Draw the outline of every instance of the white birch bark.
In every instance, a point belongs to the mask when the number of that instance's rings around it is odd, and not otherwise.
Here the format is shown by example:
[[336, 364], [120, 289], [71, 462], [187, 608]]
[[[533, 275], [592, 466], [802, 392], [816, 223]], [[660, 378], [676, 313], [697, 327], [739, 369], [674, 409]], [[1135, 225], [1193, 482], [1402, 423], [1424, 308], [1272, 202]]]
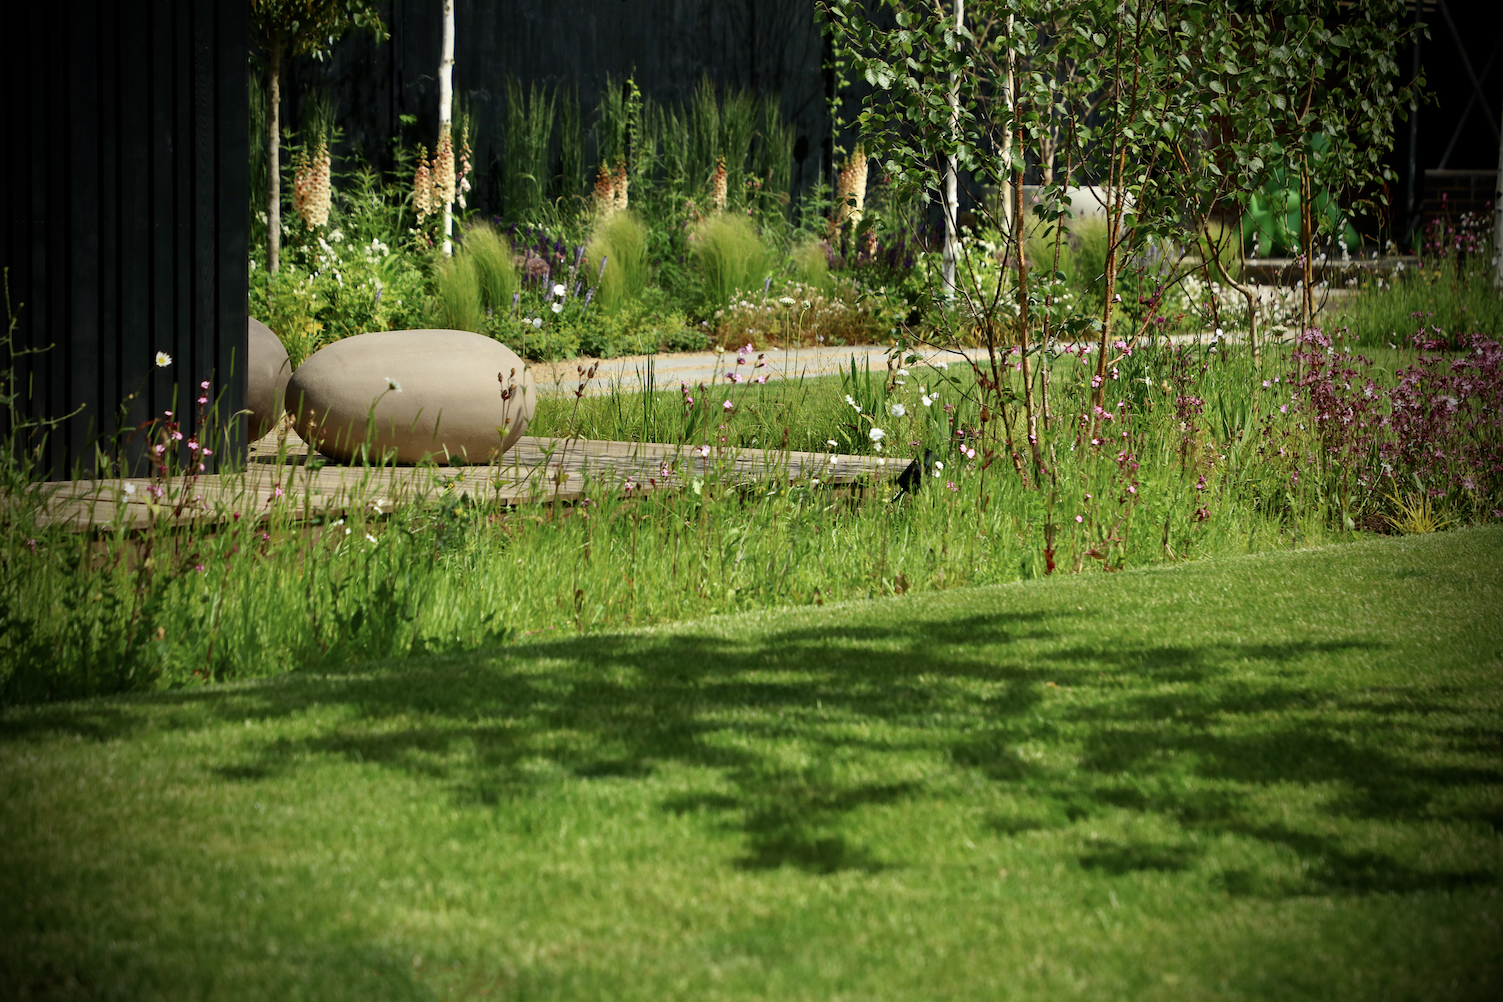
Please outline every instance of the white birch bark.
[[[1011, 233], [1013, 229], [1013, 195], [1012, 175], [1013, 125], [1009, 124], [1004, 133], [1000, 154], [1003, 168], [998, 172], [999, 182], [1000, 223], [1002, 233]], [[1002, 99], [1011, 123], [1015, 111], [1013, 90], [1014, 56], [1011, 45], [1014, 28], [1014, 15], [1009, 14], [1006, 19], [1006, 35], [1010, 46], [1007, 55]]]
[[269, 274], [277, 274], [279, 270], [280, 244], [280, 202], [281, 196], [280, 179], [279, 137], [280, 73], [283, 46], [280, 36], [274, 36], [270, 46], [268, 62], [268, 181], [268, 252], [267, 269]]
[[[955, 280], [958, 228], [957, 223], [958, 201], [957, 182], [958, 158], [952, 154], [947, 159], [942, 198], [945, 228], [942, 262], [943, 283], [947, 300], [953, 300], [956, 287]], [[950, 127], [952, 142], [957, 138], [959, 119], [959, 77], [952, 72], [950, 80], [950, 88], [947, 100], [950, 108]], [[955, 24], [957, 30], [963, 26], [964, 0], [954, 0]]]
[[[452, 132], [452, 84], [454, 53], [454, 0], [443, 0], [443, 25], [439, 77], [439, 118], [440, 142], [445, 132]], [[453, 222], [452, 201], [443, 206], [443, 221], [444, 235], [443, 250], [445, 257], [453, 255]]]

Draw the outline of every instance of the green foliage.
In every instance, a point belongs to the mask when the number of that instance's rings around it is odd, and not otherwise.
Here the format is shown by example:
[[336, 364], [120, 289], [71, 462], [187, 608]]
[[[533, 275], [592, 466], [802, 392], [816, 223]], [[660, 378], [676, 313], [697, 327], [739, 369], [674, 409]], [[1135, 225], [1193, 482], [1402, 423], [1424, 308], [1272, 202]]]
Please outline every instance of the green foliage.
[[1423, 259], [1417, 267], [1384, 276], [1368, 276], [1357, 279], [1359, 286], [1356, 296], [1350, 301], [1326, 308], [1332, 315], [1327, 327], [1347, 327], [1351, 341], [1369, 347], [1405, 346], [1416, 328], [1422, 325], [1428, 336], [1458, 344], [1462, 334], [1477, 332], [1503, 337], [1503, 305], [1493, 284], [1493, 267], [1486, 254], [1474, 254], [1462, 259]]
[[[1302, 209], [1297, 178], [1291, 178], [1289, 171], [1281, 166], [1271, 171], [1262, 187], [1248, 195], [1247, 210], [1242, 219], [1241, 232], [1246, 250], [1256, 256], [1298, 255], [1300, 251]], [[1345, 248], [1360, 248], [1361, 239], [1343, 214], [1329, 191], [1322, 189], [1315, 192], [1310, 211], [1320, 232], [1335, 235]], [[1330, 150], [1331, 142], [1325, 135], [1317, 134], [1310, 139], [1310, 161], [1318, 172], [1323, 155]]]
[[558, 195], [564, 205], [571, 208], [579, 205], [589, 192], [585, 172], [585, 149], [581, 110], [576, 87], [567, 87], [561, 84], [555, 91], [554, 100], [556, 106], [560, 153], [560, 167]]
[[474, 256], [466, 253], [457, 253], [451, 258], [440, 263], [436, 276], [436, 315], [442, 328], [480, 332], [486, 326], [481, 280]]
[[410, 256], [394, 252], [377, 238], [365, 245], [344, 237], [342, 230], [335, 228], [326, 236], [310, 234], [308, 240], [289, 246], [279, 273], [271, 277], [260, 267], [253, 269], [250, 287], [250, 314], [266, 323], [282, 340], [295, 367], [325, 343], [366, 332], [425, 326], [429, 318], [426, 279]]
[[587, 268], [596, 269], [605, 261], [596, 300], [605, 311], [615, 312], [628, 300], [640, 297], [646, 289], [651, 276], [648, 255], [648, 229], [636, 213], [627, 210], [609, 213], [597, 222], [586, 249]]
[[707, 217], [695, 227], [692, 237], [692, 253], [701, 275], [704, 303], [712, 308], [728, 304], [740, 293], [748, 292], [770, 274], [770, 256], [752, 220], [738, 213], [724, 212]]
[[521, 285], [509, 243], [488, 223], [476, 222], [465, 225], [461, 253], [473, 261], [481, 302], [486, 309], [495, 312], [511, 311], [513, 295], [520, 291]]
[[707, 344], [705, 336], [687, 329], [687, 319], [659, 289], [648, 289], [639, 297], [625, 299], [618, 309], [610, 311], [591, 311], [580, 316], [574, 323], [578, 330], [578, 352], [583, 355], [602, 358], [638, 354], [649, 354], [661, 351], [702, 350]]
[[831, 278], [829, 269], [826, 245], [823, 241], [805, 240], [793, 245], [790, 256], [790, 264], [793, 276], [797, 281], [824, 292], [830, 289]]
[[322, 59], [334, 42], [352, 28], [366, 30], [383, 40], [389, 37], [378, 11], [378, 5], [367, 0], [250, 0], [250, 19], [253, 30], [267, 39], [268, 44], [280, 47], [286, 57], [311, 55]]
[[547, 201], [553, 178], [549, 156], [559, 89], [550, 94], [541, 84], [533, 83], [525, 92], [520, 82], [508, 75], [505, 87], [506, 106], [505, 157], [502, 174], [503, 201], [507, 217], [516, 221], [535, 222], [540, 220], [540, 214]]

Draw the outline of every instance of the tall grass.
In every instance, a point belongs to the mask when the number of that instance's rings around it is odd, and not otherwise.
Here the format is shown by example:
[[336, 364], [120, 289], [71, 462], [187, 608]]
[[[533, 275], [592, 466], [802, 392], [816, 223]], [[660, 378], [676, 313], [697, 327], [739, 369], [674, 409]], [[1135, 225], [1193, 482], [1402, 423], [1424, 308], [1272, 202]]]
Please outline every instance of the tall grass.
[[770, 271], [770, 256], [754, 224], [746, 217], [738, 213], [724, 212], [708, 217], [695, 228], [693, 235], [693, 255], [702, 276], [705, 303], [711, 309], [726, 305], [737, 292], [760, 284]]
[[489, 223], [477, 222], [466, 226], [459, 255], [469, 257], [473, 262], [480, 297], [484, 307], [492, 312], [503, 312], [510, 309], [513, 296], [520, 290], [521, 285], [509, 242], [498, 234]]
[[471, 255], [461, 252], [437, 265], [435, 303], [437, 316], [444, 327], [449, 329], [479, 332], [483, 329], [485, 317], [480, 276], [475, 260]]
[[[1357, 483], [1330, 475], [1329, 430], [1262, 381], [1294, 367], [1270, 351], [1259, 367], [1243, 352], [1142, 347], [1121, 362], [1103, 442], [1080, 416], [1090, 411], [1090, 360], [1062, 354], [1048, 363], [1054, 417], [1049, 490], [1036, 490], [1001, 448], [1004, 426], [1019, 441], [1026, 431], [1015, 408], [980, 420], [980, 390], [968, 368], [852, 372], [850, 378], [670, 388], [617, 389], [601, 397], [543, 398], [532, 429], [543, 436], [624, 441], [664, 441], [679, 448], [650, 474], [659, 490], [639, 497], [641, 485], [597, 478], [576, 485], [588, 499], [573, 505], [549, 505], [544, 482], [533, 504], [514, 510], [496, 500], [484, 468], [433, 472], [434, 495], [396, 510], [376, 503], [374, 484], [337, 501], [342, 517], [298, 521], [299, 476], [289, 468], [286, 501], [258, 502], [232, 471], [218, 508], [179, 530], [154, 522], [141, 532], [117, 523], [90, 535], [41, 524], [37, 496], [11, 490], [1, 534], [0, 698], [7, 702], [198, 682], [500, 642], [515, 632], [598, 630], [726, 611], [1002, 582], [1100, 565], [1106, 569], [1348, 539], [1354, 524], [1381, 526], [1382, 491], [1337, 498]], [[829, 440], [883, 457], [894, 473], [927, 447], [938, 461], [915, 494], [900, 494], [889, 480], [832, 492], [814, 478], [791, 479], [780, 457], [784, 449], [823, 450]], [[1487, 518], [1497, 484], [1481, 479], [1434, 500], [1436, 520]], [[732, 478], [728, 462], [742, 447], [768, 450], [766, 470], [751, 480]], [[480, 300], [472, 258], [461, 253], [447, 271], [472, 306]], [[1392, 352], [1373, 371], [1392, 373], [1413, 357]], [[105, 489], [100, 504], [107, 515], [125, 498]]]
[[560, 171], [558, 193], [565, 206], [575, 206], [587, 193], [584, 135], [580, 102], [578, 96], [577, 87], [560, 84], [555, 93], [554, 100], [556, 105], [560, 155]]
[[520, 221], [535, 221], [546, 202], [553, 177], [550, 162], [551, 142], [554, 125], [557, 91], [552, 94], [536, 82], [524, 91], [522, 84], [509, 75], [504, 86], [507, 110], [505, 156], [502, 180], [505, 210], [510, 218]]
[[1329, 326], [1348, 326], [1350, 340], [1368, 347], [1404, 345], [1418, 323], [1431, 333], [1458, 345], [1461, 334], [1483, 333], [1496, 337], [1503, 334], [1503, 298], [1493, 286], [1493, 269], [1485, 254], [1472, 254], [1463, 259], [1425, 257], [1417, 267], [1386, 276], [1375, 276], [1358, 279], [1361, 288], [1349, 303], [1336, 306], [1332, 311], [1335, 316]]
[[828, 259], [824, 243], [817, 241], [805, 240], [793, 245], [790, 255], [789, 262], [795, 279], [807, 285], [826, 291], [830, 290], [831, 282]]
[[648, 229], [635, 212], [619, 211], [607, 215], [598, 222], [586, 248], [586, 257], [591, 267], [599, 269], [602, 260], [606, 266], [602, 272], [596, 298], [605, 309], [615, 312], [629, 299], [636, 299], [645, 292], [651, 276], [648, 255]]

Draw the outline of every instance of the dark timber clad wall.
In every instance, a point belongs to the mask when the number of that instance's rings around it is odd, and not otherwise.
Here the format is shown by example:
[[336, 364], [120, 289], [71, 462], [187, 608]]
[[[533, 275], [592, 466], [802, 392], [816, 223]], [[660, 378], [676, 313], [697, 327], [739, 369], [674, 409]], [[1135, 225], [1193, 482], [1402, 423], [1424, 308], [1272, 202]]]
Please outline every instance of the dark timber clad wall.
[[[822, 67], [823, 44], [812, 0], [456, 0], [454, 92], [471, 103], [480, 130], [475, 150], [478, 174], [472, 206], [496, 212], [496, 180], [505, 125], [505, 78], [511, 73], [524, 83], [567, 83], [577, 87], [588, 128], [608, 74], [618, 82], [631, 73], [646, 96], [665, 105], [688, 101], [703, 75], [722, 85], [781, 95], [783, 115], [806, 140], [806, 157], [791, 166], [795, 191], [815, 183], [828, 162], [822, 150], [830, 126]], [[437, 75], [442, 23], [442, 0], [399, 0], [378, 5], [391, 40], [378, 44], [368, 32], [350, 32], [327, 60], [294, 59], [284, 80], [283, 125], [296, 128], [303, 100], [313, 91], [331, 98], [347, 144], [389, 170], [391, 137], [432, 145], [437, 132]], [[404, 114], [416, 116], [416, 125], [404, 128], [399, 119]]]
[[[0, 262], [10, 269], [11, 302], [19, 304], [18, 346], [52, 349], [18, 360], [22, 407], [34, 417], [52, 417], [83, 409], [49, 437], [46, 461], [55, 475], [92, 467], [94, 435], [114, 433], [119, 406], [132, 393], [128, 426], [172, 408], [189, 414], [198, 381], [210, 378], [226, 414], [243, 406], [247, 284], [246, 241], [248, 128], [246, 99], [247, 3], [211, 0], [74, 0], [36, 5], [7, 19], [13, 31], [3, 78], [15, 113], [6, 132], [7, 154], [0, 158]], [[152, 362], [158, 349], [173, 355], [174, 365], [159, 369]]]

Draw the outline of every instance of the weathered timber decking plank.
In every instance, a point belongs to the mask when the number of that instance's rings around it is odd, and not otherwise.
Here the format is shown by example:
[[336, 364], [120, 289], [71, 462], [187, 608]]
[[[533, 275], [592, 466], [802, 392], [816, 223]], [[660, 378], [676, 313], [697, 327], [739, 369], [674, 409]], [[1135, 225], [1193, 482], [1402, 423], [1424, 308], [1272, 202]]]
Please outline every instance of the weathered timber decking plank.
[[[290, 434], [283, 440], [264, 439], [252, 445], [245, 470], [155, 483], [149, 477], [37, 484], [49, 494], [42, 521], [82, 531], [110, 528], [143, 529], [152, 524], [171, 526], [216, 523], [238, 517], [262, 520], [279, 507], [295, 521], [337, 516], [353, 508], [380, 502], [381, 512], [461, 486], [477, 497], [516, 505], [576, 501], [592, 492], [621, 490], [630, 482], [632, 494], [679, 490], [692, 478], [740, 483], [811, 480], [833, 485], [852, 483], [862, 478], [883, 479], [895, 472], [875, 458], [794, 451], [747, 449], [700, 450], [669, 444], [553, 439], [525, 437], [496, 464], [464, 467], [414, 466], [368, 466], [310, 463], [306, 445]], [[162, 489], [161, 499], [153, 498], [152, 487]]]

